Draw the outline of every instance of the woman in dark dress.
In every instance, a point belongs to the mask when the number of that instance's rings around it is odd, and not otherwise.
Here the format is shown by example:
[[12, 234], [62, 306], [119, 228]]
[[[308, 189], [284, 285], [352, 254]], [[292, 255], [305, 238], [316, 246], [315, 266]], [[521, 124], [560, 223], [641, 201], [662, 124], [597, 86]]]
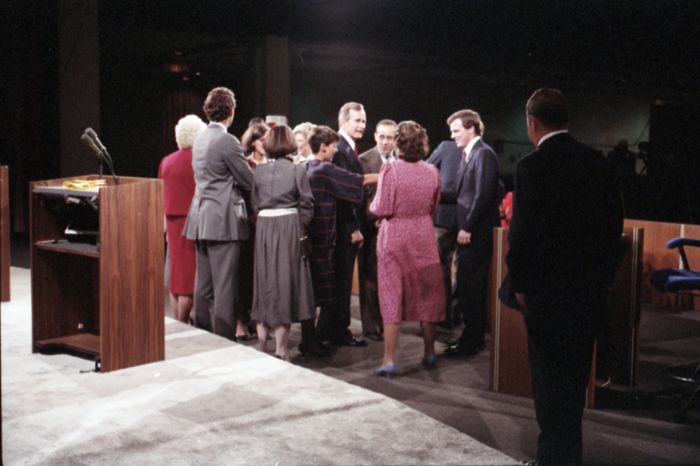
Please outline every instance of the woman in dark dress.
[[287, 125], [281, 125], [271, 129], [264, 144], [270, 162], [256, 168], [251, 202], [256, 215], [255, 262], [253, 306], [251, 317], [258, 322], [258, 349], [265, 351], [267, 335], [272, 328], [276, 338], [275, 356], [282, 359], [288, 359], [288, 338], [291, 323], [309, 319], [313, 316], [314, 304], [311, 276], [309, 265], [300, 248], [300, 239], [304, 234], [304, 225], [309, 223], [313, 215], [313, 198], [304, 165], [294, 165], [291, 157], [296, 150], [293, 133]]

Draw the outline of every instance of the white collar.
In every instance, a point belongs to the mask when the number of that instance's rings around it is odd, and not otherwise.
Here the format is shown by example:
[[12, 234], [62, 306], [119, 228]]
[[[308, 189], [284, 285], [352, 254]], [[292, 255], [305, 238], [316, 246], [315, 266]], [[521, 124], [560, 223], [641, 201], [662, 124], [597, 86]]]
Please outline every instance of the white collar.
[[356, 145], [354, 140], [342, 129], [339, 129], [338, 134], [346, 140], [350, 145], [350, 146], [354, 151]]
[[379, 154], [383, 164], [388, 162], [392, 162], [396, 160], [396, 156], [394, 155], [393, 151], [391, 152], [386, 156], [384, 155], [378, 150]]
[[464, 149], [465, 157], [469, 155], [471, 152], [474, 146], [481, 138], [481, 136], [477, 135], [472, 139]]

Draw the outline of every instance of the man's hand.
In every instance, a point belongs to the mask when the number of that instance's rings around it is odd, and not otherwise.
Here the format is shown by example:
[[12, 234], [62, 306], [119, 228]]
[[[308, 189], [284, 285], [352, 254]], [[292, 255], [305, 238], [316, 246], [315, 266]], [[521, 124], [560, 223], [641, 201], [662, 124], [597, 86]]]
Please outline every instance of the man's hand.
[[470, 244], [471, 240], [471, 233], [464, 230], [460, 230], [458, 233], [457, 238], [457, 243], [461, 245], [466, 245]]
[[364, 239], [363, 236], [359, 230], [355, 230], [351, 235], [351, 243], [357, 247], [361, 247]]

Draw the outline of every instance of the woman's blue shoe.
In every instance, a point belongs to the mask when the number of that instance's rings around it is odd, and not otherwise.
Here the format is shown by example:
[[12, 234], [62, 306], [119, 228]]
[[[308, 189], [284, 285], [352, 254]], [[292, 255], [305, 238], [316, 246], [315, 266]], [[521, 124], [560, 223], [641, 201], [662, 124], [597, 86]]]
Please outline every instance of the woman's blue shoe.
[[391, 377], [395, 375], [396, 371], [394, 363], [388, 363], [374, 370], [374, 374], [379, 376], [386, 377]]
[[422, 360], [421, 362], [424, 367], [428, 368], [432, 368], [436, 367], [437, 363], [437, 359], [435, 355], [430, 355], [432, 356], [425, 356]]

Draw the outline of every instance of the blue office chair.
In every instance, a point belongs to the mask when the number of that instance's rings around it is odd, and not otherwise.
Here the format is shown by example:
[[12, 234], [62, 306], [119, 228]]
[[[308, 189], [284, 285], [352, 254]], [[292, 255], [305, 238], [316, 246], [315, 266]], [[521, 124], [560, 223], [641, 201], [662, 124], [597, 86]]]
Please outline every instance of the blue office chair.
[[654, 271], [651, 276], [651, 285], [661, 291], [681, 293], [682, 292], [696, 295], [700, 295], [700, 271], [691, 271], [687, 258], [684, 247], [689, 246], [700, 247], [700, 239], [696, 239], [680, 237], [668, 241], [667, 246], [670, 249], [677, 248], [681, 259], [682, 268], [671, 268]]
[[[661, 291], [700, 296], [700, 271], [691, 270], [685, 251], [685, 246], [700, 247], [700, 239], [679, 237], [668, 241], [667, 246], [670, 249], [678, 248], [682, 268], [671, 268], [655, 271], [651, 274], [650, 281], [655, 288]], [[678, 381], [693, 385], [692, 392], [688, 400], [686, 400], [681, 409], [682, 421], [687, 417], [687, 411], [693, 407], [696, 398], [700, 392], [700, 365], [699, 363], [691, 374], [679, 374], [673, 369], [677, 369], [681, 366], [673, 366], [669, 368], [670, 376]], [[692, 366], [688, 372], [692, 371]]]

